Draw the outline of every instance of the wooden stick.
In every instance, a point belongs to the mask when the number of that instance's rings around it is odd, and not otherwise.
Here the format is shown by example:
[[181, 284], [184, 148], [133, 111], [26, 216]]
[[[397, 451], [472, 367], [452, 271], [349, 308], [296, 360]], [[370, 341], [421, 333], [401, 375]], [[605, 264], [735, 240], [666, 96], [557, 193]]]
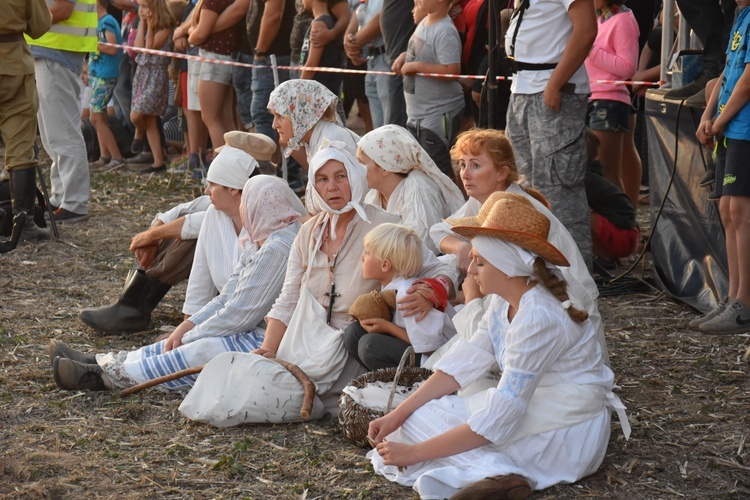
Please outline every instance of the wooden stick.
[[[273, 358], [267, 358], [277, 363], [286, 369], [299, 381], [302, 386], [304, 394], [301, 408], [300, 415], [303, 420], [307, 420], [310, 416], [314, 402], [315, 392], [315, 385], [304, 372], [297, 366], [291, 363], [281, 360]], [[119, 394], [121, 398], [129, 396], [150, 387], [191, 375], [197, 374], [201, 372], [205, 365], [201, 365], [183, 370], [150, 380], [122, 390]]]
[[141, 391], [147, 388], [167, 382], [175, 380], [183, 377], [200, 373], [203, 369], [205, 365], [200, 365], [200, 366], [189, 368], [170, 374], [153, 379], [122, 390], [119, 394], [121, 398], [123, 398]]

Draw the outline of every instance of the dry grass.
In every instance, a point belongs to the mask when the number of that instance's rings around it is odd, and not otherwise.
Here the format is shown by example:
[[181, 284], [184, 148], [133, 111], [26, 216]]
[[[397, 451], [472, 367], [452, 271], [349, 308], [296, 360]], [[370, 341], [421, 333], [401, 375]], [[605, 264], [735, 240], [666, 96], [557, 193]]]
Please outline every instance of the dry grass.
[[[362, 450], [344, 441], [333, 419], [303, 424], [217, 429], [189, 422], [177, 411], [181, 397], [148, 390], [124, 401], [109, 393], [60, 392], [52, 380], [47, 350], [48, 339], [55, 337], [82, 349], [105, 350], [134, 348], [152, 340], [156, 331], [127, 336], [101, 337], [76, 320], [79, 308], [110, 303], [116, 299], [132, 259], [127, 250], [130, 237], [148, 224], [155, 212], [192, 196], [192, 187], [179, 179], [137, 177], [123, 174], [95, 174], [92, 179], [92, 219], [61, 228], [63, 241], [24, 246], [0, 257], [0, 388], [0, 496], [17, 497], [232, 497], [265, 498], [411, 497], [413, 492], [374, 476]], [[749, 336], [708, 337], [689, 330], [686, 324], [696, 313], [656, 292], [601, 299], [601, 306], [621, 397], [628, 407], [634, 435], [625, 443], [615, 418], [610, 446], [604, 464], [596, 474], [574, 485], [559, 486], [537, 494], [536, 498], [570, 498], [589, 497], [642, 498], [700, 497], [747, 498], [750, 493], [750, 463], [746, 442], [750, 433], [748, 363], [742, 359]], [[182, 286], [171, 292], [154, 314], [155, 326], [178, 324]]]

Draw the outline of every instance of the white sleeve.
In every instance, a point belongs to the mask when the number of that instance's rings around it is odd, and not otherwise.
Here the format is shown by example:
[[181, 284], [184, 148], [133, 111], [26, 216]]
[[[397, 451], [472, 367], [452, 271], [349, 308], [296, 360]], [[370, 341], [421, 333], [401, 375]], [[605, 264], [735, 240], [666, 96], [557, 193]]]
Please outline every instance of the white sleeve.
[[206, 212], [202, 211], [185, 215], [185, 221], [182, 227], [180, 237], [183, 240], [187, 240], [196, 239], [198, 236], [204, 220]]
[[[452, 227], [449, 223], [441, 221], [433, 225], [430, 229], [430, 236], [435, 246], [439, 249], [441, 241], [448, 236], [453, 236], [463, 240], [469, 241], [452, 231]], [[474, 204], [471, 197], [467, 202], [448, 218], [451, 219], [477, 215], [474, 213], [470, 213]]]
[[302, 246], [298, 235], [292, 246], [287, 267], [286, 274], [281, 292], [276, 300], [266, 318], [276, 319], [288, 326], [300, 297], [300, 291], [302, 284], [302, 278], [305, 271], [303, 267], [300, 252]]
[[487, 325], [487, 313], [482, 319], [474, 336], [468, 341], [462, 338], [458, 339], [450, 350], [435, 364], [433, 369], [442, 371], [452, 376], [459, 384], [461, 388], [466, 388], [490, 369], [495, 361], [495, 352]]
[[[183, 203], [176, 206], [163, 213], [158, 213], [152, 222], [152, 226], [159, 220], [165, 223], [172, 222], [182, 216], [207, 210], [211, 203], [209, 195], [203, 195], [189, 202]], [[193, 239], [198, 236], [196, 231], [196, 235]]]

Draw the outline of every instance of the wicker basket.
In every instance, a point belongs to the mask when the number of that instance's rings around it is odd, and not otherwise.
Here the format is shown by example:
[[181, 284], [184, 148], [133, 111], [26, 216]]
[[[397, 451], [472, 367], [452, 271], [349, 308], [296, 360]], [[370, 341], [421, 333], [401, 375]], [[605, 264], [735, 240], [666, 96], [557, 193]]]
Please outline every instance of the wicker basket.
[[[410, 345], [405, 352], [397, 368], [391, 368], [379, 369], [362, 375], [351, 381], [349, 385], [362, 389], [370, 382], [394, 382], [386, 407], [385, 411], [378, 411], [363, 406], [353, 400], [348, 394], [342, 393], [339, 403], [339, 410], [338, 419], [343, 435], [349, 440], [362, 447], [371, 448], [367, 436], [370, 422], [386, 414], [390, 411], [396, 387], [399, 386], [411, 388], [416, 384], [425, 380], [433, 373], [429, 370], [424, 368], [415, 367], [415, 354], [413, 349]], [[408, 356], [410, 360], [410, 366], [404, 366]]]

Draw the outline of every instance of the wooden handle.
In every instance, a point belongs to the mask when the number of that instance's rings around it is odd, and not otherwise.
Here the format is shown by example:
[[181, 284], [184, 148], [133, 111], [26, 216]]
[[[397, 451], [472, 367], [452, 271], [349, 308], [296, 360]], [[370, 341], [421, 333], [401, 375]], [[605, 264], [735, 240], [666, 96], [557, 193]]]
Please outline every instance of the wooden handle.
[[304, 394], [301, 408], [300, 415], [303, 420], [307, 420], [310, 416], [314, 402], [315, 392], [315, 384], [310, 379], [305, 372], [296, 365], [276, 358], [270, 358], [285, 368], [299, 381], [302, 386]]

